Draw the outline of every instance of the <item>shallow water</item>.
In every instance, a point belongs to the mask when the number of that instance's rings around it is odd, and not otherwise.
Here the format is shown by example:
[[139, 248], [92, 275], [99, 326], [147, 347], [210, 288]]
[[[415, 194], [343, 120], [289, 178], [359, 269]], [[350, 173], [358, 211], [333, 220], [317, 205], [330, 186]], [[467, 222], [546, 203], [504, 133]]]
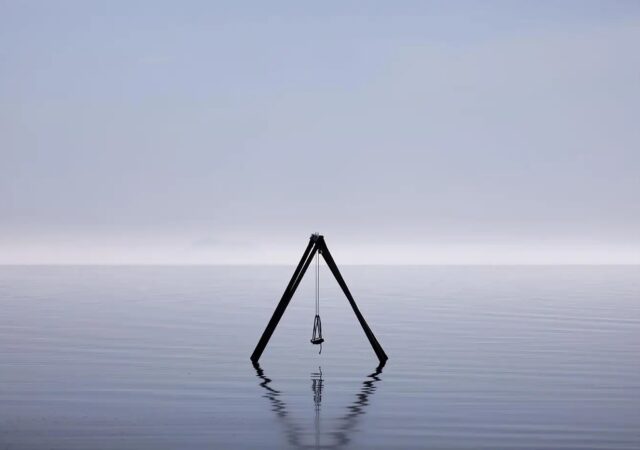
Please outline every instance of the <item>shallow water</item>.
[[321, 354], [309, 342], [314, 312], [312, 272], [305, 277], [256, 369], [248, 359], [286, 284], [294, 267], [0, 267], [0, 449], [258, 449], [312, 448], [563, 449], [640, 449], [640, 267], [384, 267], [346, 266], [340, 268], [360, 308], [390, 358], [380, 373], [374, 354], [338, 286], [323, 267], [321, 277], [321, 311], [325, 340]]

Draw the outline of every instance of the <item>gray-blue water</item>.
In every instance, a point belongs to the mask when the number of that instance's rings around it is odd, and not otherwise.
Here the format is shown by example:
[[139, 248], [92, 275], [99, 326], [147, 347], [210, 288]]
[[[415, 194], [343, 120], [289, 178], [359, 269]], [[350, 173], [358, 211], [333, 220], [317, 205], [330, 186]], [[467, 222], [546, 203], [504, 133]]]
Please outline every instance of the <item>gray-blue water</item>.
[[324, 267], [321, 274], [321, 312], [325, 342], [321, 353], [309, 343], [314, 313], [314, 278], [309, 271], [255, 370], [248, 359], [288, 281], [294, 267], [0, 267], [0, 449], [284, 449], [288, 448], [581, 449], [639, 449], [640, 443], [640, 271], [638, 267], [383, 267], [343, 266], [342, 272], [359, 306], [390, 358], [381, 373], [375, 374], [377, 361], [346, 300]]

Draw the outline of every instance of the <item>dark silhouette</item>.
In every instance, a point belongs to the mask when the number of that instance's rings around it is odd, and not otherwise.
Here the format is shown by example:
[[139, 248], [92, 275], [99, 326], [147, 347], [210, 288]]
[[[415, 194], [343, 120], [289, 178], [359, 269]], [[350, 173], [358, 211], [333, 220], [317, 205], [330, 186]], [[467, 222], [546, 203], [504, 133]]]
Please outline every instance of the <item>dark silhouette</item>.
[[252, 363], [257, 363], [287, 307], [316, 252], [323, 256], [326, 263], [342, 289], [354, 312], [381, 364], [384, 364], [388, 358], [384, 351], [359, 310], [337, 266], [330, 253], [323, 236], [316, 233], [311, 236], [309, 243], [284, 292], [251, 357]]
[[311, 378], [315, 413], [314, 425], [315, 431], [315, 444], [304, 444], [301, 438], [305, 433], [305, 427], [295, 423], [290, 418], [286, 403], [281, 399], [282, 392], [271, 387], [272, 380], [265, 375], [263, 370], [258, 363], [253, 363], [258, 377], [262, 380], [259, 385], [267, 391], [264, 397], [268, 399], [272, 405], [271, 409], [284, 426], [289, 444], [296, 449], [329, 449], [334, 450], [344, 448], [350, 443], [351, 433], [355, 430], [359, 417], [365, 413], [371, 396], [377, 389], [376, 383], [382, 380], [379, 378], [385, 363], [380, 364], [373, 373], [368, 375], [362, 385], [360, 390], [356, 395], [356, 399], [346, 408], [347, 413], [337, 419], [338, 426], [336, 430], [326, 435], [333, 437], [333, 442], [329, 444], [321, 444], [321, 424], [320, 419], [322, 396], [325, 387], [321, 369], [311, 374]]

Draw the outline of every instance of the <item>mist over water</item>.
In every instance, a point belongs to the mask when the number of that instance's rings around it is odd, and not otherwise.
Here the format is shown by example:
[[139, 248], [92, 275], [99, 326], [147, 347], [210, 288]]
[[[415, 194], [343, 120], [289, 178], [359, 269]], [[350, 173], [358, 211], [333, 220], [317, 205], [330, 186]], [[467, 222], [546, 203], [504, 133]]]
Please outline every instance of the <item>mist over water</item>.
[[340, 268], [359, 306], [390, 358], [380, 373], [376, 359], [346, 300], [324, 266], [321, 270], [321, 311], [325, 341], [321, 355], [309, 342], [314, 314], [314, 279], [307, 273], [256, 369], [248, 359], [291, 274], [293, 267], [4, 267], [0, 268], [0, 358], [0, 448], [20, 449], [329, 448], [385, 448], [634, 449], [640, 447], [640, 361], [636, 355], [640, 336], [640, 284], [637, 267], [433, 267], [345, 266]]
[[343, 264], [640, 264], [640, 135], [637, 124], [640, 113], [640, 1], [565, 0], [561, 2], [501, 1], [373, 2], [365, 8], [358, 2], [299, 3], [223, 2], [160, 3], [149, 1], [107, 3], [64, 1], [0, 1], [0, 264], [285, 264], [297, 259], [307, 233], [321, 231], [339, 253]]

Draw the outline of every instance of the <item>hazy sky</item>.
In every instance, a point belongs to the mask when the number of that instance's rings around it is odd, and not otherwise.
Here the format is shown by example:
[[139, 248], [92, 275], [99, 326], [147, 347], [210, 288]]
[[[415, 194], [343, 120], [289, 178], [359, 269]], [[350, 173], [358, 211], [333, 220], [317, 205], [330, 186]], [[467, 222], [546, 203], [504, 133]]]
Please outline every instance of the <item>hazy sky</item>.
[[640, 1], [370, 2], [312, 2], [4, 1], [0, 1], [0, 263], [296, 263], [311, 231], [322, 231], [339, 263], [640, 263]]

